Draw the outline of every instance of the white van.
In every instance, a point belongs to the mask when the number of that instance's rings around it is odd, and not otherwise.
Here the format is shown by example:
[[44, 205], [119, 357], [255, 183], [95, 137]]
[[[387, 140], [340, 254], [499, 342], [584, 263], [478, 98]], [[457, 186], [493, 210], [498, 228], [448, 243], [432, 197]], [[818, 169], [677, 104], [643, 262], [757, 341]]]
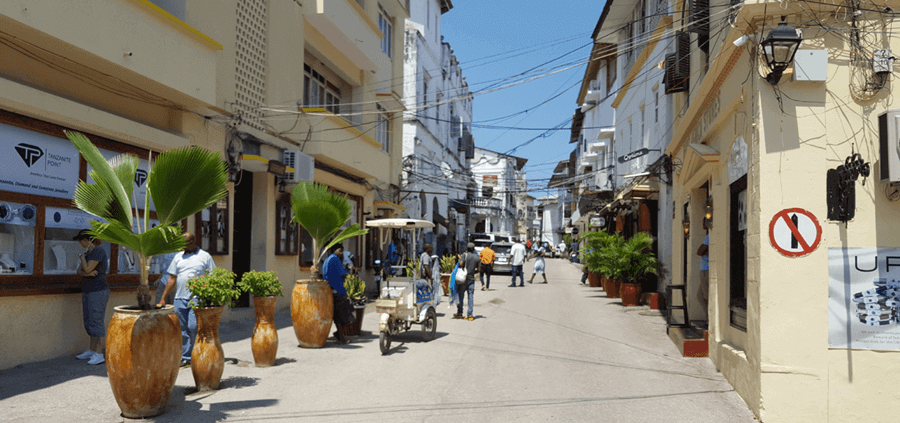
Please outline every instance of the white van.
[[491, 244], [495, 242], [502, 242], [509, 243], [511, 238], [509, 235], [505, 235], [490, 233], [474, 233], [469, 235], [469, 242], [475, 243], [475, 250], [478, 254], [486, 246]]

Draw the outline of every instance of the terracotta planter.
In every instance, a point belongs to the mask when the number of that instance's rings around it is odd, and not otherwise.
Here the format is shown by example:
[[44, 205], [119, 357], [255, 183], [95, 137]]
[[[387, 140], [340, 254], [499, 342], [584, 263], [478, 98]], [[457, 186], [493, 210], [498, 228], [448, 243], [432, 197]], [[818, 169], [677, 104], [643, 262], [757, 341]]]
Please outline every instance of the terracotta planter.
[[294, 330], [300, 346], [306, 348], [320, 348], [326, 343], [333, 321], [333, 298], [330, 286], [326, 281], [314, 280], [299, 280], [292, 291], [291, 308], [291, 313]]
[[608, 298], [619, 298], [619, 287], [617, 279], [603, 277], [601, 281], [603, 288], [606, 293]]
[[251, 341], [251, 349], [256, 367], [268, 367], [274, 365], [277, 353], [279, 341], [276, 327], [274, 321], [274, 311], [277, 300], [276, 296], [270, 296], [266, 297], [254, 297], [253, 299], [256, 316], [256, 320]]
[[640, 305], [640, 301], [642, 292], [642, 287], [640, 283], [623, 282], [621, 285], [620, 292], [622, 300], [622, 304], [626, 306], [636, 306]]
[[197, 335], [191, 357], [191, 368], [196, 387], [198, 391], [214, 390], [218, 388], [224, 369], [224, 352], [219, 337], [219, 324], [224, 307], [211, 307], [207, 308], [199, 308], [194, 310], [197, 322]]
[[601, 285], [600, 277], [597, 273], [591, 272], [588, 275], [589, 286], [592, 287], [600, 287]]
[[443, 296], [448, 296], [450, 295], [450, 291], [449, 284], [451, 274], [441, 274], [441, 285], [443, 293]]
[[354, 306], [355, 314], [355, 320], [352, 324], [343, 326], [341, 329], [342, 334], [346, 336], [359, 336], [361, 332], [361, 327], [366, 307], [364, 306]]
[[108, 326], [106, 346], [106, 366], [110, 385], [123, 416], [130, 418], [143, 418], [156, 416], [161, 414], [171, 394], [177, 378], [181, 356], [181, 332], [180, 325], [173, 306], [168, 305], [158, 310], [139, 310], [135, 307], [117, 306]]

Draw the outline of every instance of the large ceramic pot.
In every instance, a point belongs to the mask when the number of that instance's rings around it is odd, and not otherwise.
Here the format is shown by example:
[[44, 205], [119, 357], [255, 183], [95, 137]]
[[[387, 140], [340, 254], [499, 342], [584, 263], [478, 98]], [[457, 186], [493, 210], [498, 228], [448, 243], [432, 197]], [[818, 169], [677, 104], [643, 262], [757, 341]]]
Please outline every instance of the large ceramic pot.
[[251, 349], [256, 367], [268, 367], [274, 365], [277, 353], [279, 341], [276, 327], [274, 321], [274, 311], [277, 300], [276, 296], [270, 296], [266, 297], [253, 297], [256, 319], [251, 342]]
[[600, 277], [597, 273], [591, 272], [588, 275], [589, 286], [592, 287], [599, 287], [601, 286]]
[[636, 306], [640, 305], [640, 300], [642, 292], [642, 287], [640, 283], [626, 282], [622, 282], [620, 289], [620, 293], [622, 300], [622, 304], [626, 306]]
[[198, 308], [194, 310], [197, 322], [197, 335], [191, 358], [191, 368], [196, 387], [198, 391], [214, 390], [218, 388], [224, 369], [224, 352], [219, 337], [219, 325], [223, 307], [211, 307], [207, 308]]
[[354, 305], [355, 315], [355, 321], [349, 325], [345, 325], [341, 327], [341, 331], [344, 336], [359, 336], [361, 332], [361, 327], [366, 307], [365, 305]]
[[326, 343], [333, 320], [333, 297], [330, 285], [324, 280], [298, 280], [292, 292], [291, 307], [292, 322], [299, 345], [305, 348], [320, 348]]
[[171, 394], [177, 378], [181, 356], [181, 331], [178, 319], [174, 312], [173, 306], [168, 305], [161, 309], [155, 310], [143, 310], [130, 306], [117, 306], [108, 326], [106, 346], [106, 364], [109, 382], [116, 400], [124, 418], [142, 418], [151, 417], [161, 414]]
[[445, 296], [449, 296], [450, 294], [450, 290], [449, 283], [451, 275], [452, 274], [441, 274], [441, 285], [444, 297]]
[[617, 280], [612, 278], [604, 277], [601, 279], [601, 283], [605, 292], [606, 292], [608, 298], [619, 298], [619, 288], [618, 290], [619, 285]]

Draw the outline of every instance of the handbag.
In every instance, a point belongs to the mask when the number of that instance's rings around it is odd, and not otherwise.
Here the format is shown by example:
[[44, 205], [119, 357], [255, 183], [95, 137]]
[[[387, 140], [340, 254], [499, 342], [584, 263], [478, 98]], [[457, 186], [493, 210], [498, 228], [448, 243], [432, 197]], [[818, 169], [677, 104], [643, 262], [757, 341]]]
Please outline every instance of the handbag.
[[466, 259], [468, 252], [462, 256], [459, 268], [456, 273], [456, 285], [462, 285], [466, 283], [467, 276], [466, 265]]

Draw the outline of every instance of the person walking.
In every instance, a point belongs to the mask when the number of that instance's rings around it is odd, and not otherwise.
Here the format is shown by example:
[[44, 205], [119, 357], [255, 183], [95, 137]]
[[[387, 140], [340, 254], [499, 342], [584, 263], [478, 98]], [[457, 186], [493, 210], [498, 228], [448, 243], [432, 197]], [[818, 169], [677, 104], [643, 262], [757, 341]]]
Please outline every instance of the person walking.
[[519, 287], [524, 287], [524, 274], [523, 267], [526, 255], [526, 247], [519, 242], [517, 242], [510, 248], [510, 259], [512, 279], [510, 287], [516, 287], [516, 277], [518, 276], [520, 280]]
[[90, 337], [90, 348], [75, 357], [79, 359], [88, 360], [88, 364], [95, 365], [105, 362], [104, 354], [105, 320], [106, 310], [110, 292], [105, 276], [108, 270], [108, 253], [103, 249], [98, 247], [102, 242], [88, 234], [86, 229], [81, 231], [72, 239], [77, 241], [86, 251], [79, 255], [80, 264], [76, 272], [81, 277], [83, 322], [86, 331]]
[[331, 288], [333, 296], [333, 321], [337, 329], [334, 333], [337, 342], [341, 344], [346, 344], [350, 342], [344, 335], [342, 331], [343, 327], [352, 323], [355, 319], [350, 310], [350, 303], [344, 283], [347, 273], [343, 263], [343, 245], [339, 243], [331, 247], [332, 253], [328, 255], [322, 266], [323, 277], [329, 284]]
[[467, 250], [463, 255], [460, 261], [460, 266], [466, 270], [466, 275], [465, 282], [456, 286], [458, 295], [457, 304], [457, 313], [452, 317], [457, 318], [463, 318], [462, 312], [465, 295], [468, 292], [468, 312], [465, 319], [470, 321], [474, 320], [474, 279], [475, 275], [479, 270], [480, 259], [475, 252], [475, 244], [470, 241], [467, 245]]
[[176, 253], [171, 262], [167, 271], [170, 275], [162, 296], [157, 303], [161, 308], [165, 303], [165, 298], [174, 290], [174, 307], [180, 323], [182, 336], [182, 357], [181, 368], [189, 367], [197, 329], [196, 317], [191, 306], [193, 302], [193, 295], [186, 286], [187, 281], [192, 278], [206, 274], [216, 267], [212, 257], [205, 251], [199, 248], [195, 243], [196, 239], [193, 233], [187, 232], [183, 235], [186, 245], [183, 251]]
[[540, 274], [543, 278], [543, 283], [548, 283], [545, 274], [545, 261], [544, 257], [546, 253], [546, 249], [541, 246], [535, 254], [535, 262], [531, 279], [527, 282], [530, 284], [533, 283], [534, 278], [536, 274]]
[[[490, 277], [492, 273], [492, 267], [496, 257], [495, 253], [491, 248], [493, 244], [491, 243], [484, 247], [480, 253], [479, 256], [481, 264], [480, 273], [481, 291], [489, 290], [490, 281]], [[487, 282], [485, 284], [485, 278]]]

